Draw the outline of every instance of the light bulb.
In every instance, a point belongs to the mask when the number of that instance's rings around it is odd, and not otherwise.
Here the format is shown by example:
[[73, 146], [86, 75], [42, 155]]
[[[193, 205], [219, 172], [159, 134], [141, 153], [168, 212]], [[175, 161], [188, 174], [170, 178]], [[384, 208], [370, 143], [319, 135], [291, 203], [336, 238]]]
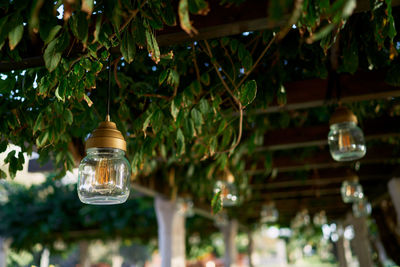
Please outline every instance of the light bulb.
[[130, 170], [130, 165], [128, 161], [125, 157], [126, 143], [121, 134], [117, 129], [115, 123], [107, 121], [101, 123], [99, 127], [93, 133], [86, 143], [87, 155], [81, 162], [79, 168], [77, 189], [80, 200], [84, 203], [89, 204], [104, 205], [117, 204], [125, 202], [129, 196]]
[[347, 161], [356, 160], [362, 158], [366, 153], [366, 149], [364, 137], [362, 130], [357, 126], [357, 119], [353, 113], [349, 110], [340, 106], [331, 117], [330, 127], [330, 131], [328, 135], [328, 142], [332, 158], [337, 161]]

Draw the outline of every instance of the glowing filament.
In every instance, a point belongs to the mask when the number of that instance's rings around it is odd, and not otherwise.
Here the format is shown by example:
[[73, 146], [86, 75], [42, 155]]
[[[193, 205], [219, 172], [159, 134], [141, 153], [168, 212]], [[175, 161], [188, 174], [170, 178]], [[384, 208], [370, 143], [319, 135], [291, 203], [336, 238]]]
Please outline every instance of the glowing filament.
[[111, 166], [111, 163], [109, 159], [100, 159], [100, 160], [96, 167], [95, 176], [95, 180], [96, 184], [101, 185], [105, 185], [113, 182], [114, 177]]
[[339, 150], [341, 151], [345, 151], [352, 150], [352, 146], [354, 145], [354, 140], [352, 136], [347, 132], [342, 132], [340, 133], [339, 134], [339, 138], [338, 142]]

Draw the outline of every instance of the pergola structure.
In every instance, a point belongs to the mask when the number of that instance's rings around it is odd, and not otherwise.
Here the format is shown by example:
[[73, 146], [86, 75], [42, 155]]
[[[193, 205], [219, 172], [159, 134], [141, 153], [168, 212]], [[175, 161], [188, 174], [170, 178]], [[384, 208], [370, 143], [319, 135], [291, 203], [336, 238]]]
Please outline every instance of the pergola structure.
[[[227, 247], [226, 266], [230, 266], [230, 262], [235, 253], [231, 244], [238, 227], [249, 225], [260, 220], [260, 212], [263, 204], [273, 200], [280, 214], [279, 221], [280, 225], [289, 225], [292, 218], [302, 209], [307, 209], [311, 215], [325, 209], [328, 219], [344, 224], [353, 223], [359, 226], [356, 235], [361, 236], [358, 240], [359, 257], [363, 267], [373, 266], [367, 248], [362, 245], [367, 237], [365, 233], [365, 220], [350, 218], [351, 206], [342, 202], [340, 194], [340, 185], [347, 178], [349, 171], [356, 171], [365, 192], [374, 207], [379, 210], [383, 201], [391, 201], [400, 215], [400, 190], [388, 190], [388, 182], [392, 184], [391, 189], [400, 187], [398, 179], [393, 179], [397, 174], [400, 152], [391, 142], [400, 136], [399, 118], [395, 109], [399, 107], [400, 87], [391, 85], [385, 81], [389, 69], [376, 69], [369, 71], [359, 69], [353, 74], [343, 73], [337, 74], [336, 79], [341, 84], [340, 101], [344, 104], [351, 104], [376, 100], [391, 103], [391, 110], [387, 110], [385, 115], [363, 120], [361, 124], [368, 146], [367, 153], [365, 157], [356, 162], [335, 162], [330, 156], [327, 143], [328, 123], [309, 124], [305, 123], [299, 127], [277, 128], [264, 133], [262, 144], [255, 146], [253, 150], [245, 152], [242, 159], [245, 163], [245, 172], [249, 177], [248, 187], [252, 192], [251, 196], [245, 198], [239, 208], [230, 208], [241, 215], [232, 220], [223, 230]], [[196, 15], [192, 17], [194, 26], [199, 32], [191, 37], [178, 26], [164, 28], [156, 32], [157, 40], [160, 46], [178, 45], [250, 32], [276, 28], [285, 24], [291, 18], [283, 17], [281, 23], [268, 19], [269, 1], [250, 0], [238, 5], [223, 6], [215, 1], [210, 1], [210, 11], [206, 16]], [[184, 217], [178, 213], [174, 201], [169, 199], [173, 185], [157, 181], [156, 175], [139, 174], [133, 182], [133, 188], [144, 194], [154, 196], [159, 227], [160, 247], [163, 254], [163, 266], [184, 266], [184, 246], [182, 247], [184, 232]], [[330, 89], [332, 76], [325, 79], [317, 78], [292, 81], [284, 84], [286, 91], [286, 104], [280, 103], [275, 99], [268, 107], [244, 111], [244, 116], [259, 118], [265, 117], [272, 120], [274, 115], [286, 112], [293, 119], [299, 114], [307, 114], [310, 110], [335, 104], [338, 92]], [[0, 72], [33, 68], [43, 66], [45, 62], [42, 54], [43, 48], [40, 44], [34, 44], [19, 61], [0, 60]], [[213, 218], [205, 199], [195, 199], [196, 213]], [[358, 1], [354, 14], [369, 11], [369, 1]], [[243, 131], [243, 139], [248, 141], [257, 125], [249, 126]], [[83, 154], [81, 142], [74, 149], [77, 163]], [[393, 14], [399, 14], [400, 1], [392, 0]], [[120, 54], [120, 47], [113, 47], [111, 53]], [[79, 47], [71, 49], [71, 55], [78, 53]], [[263, 71], [261, 64], [255, 71], [259, 73]], [[239, 117], [239, 112], [235, 111], [230, 116]], [[341, 266], [347, 266], [342, 258]], [[269, 166], [266, 170], [266, 161]]]

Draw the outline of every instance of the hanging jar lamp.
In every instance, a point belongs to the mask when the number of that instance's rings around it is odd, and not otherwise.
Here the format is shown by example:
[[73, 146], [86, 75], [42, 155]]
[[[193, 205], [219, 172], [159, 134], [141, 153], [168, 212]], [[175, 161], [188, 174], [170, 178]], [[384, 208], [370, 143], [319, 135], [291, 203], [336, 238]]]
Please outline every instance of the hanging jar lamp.
[[182, 198], [178, 198], [177, 202], [179, 209], [178, 207], [178, 212], [186, 217], [193, 217], [195, 213], [194, 212], [194, 204], [192, 200], [188, 195], [184, 195]]
[[370, 215], [372, 210], [371, 204], [368, 202], [366, 198], [362, 198], [355, 202], [353, 204], [352, 208], [354, 216], [358, 218], [362, 217], [366, 217]]
[[328, 135], [328, 142], [332, 158], [337, 161], [350, 161], [359, 159], [363, 157], [366, 153], [366, 147], [363, 133], [361, 129], [357, 126], [357, 117], [350, 110], [345, 107], [339, 106], [331, 117], [330, 122], [330, 131]]
[[364, 197], [363, 190], [362, 186], [361, 185], [358, 180], [358, 176], [353, 176], [352, 178], [347, 180], [343, 181], [341, 188], [341, 193], [342, 199], [344, 203], [353, 203], [358, 201]]
[[98, 205], [107, 205], [123, 203], [127, 200], [130, 192], [129, 188], [131, 171], [130, 165], [125, 156], [126, 148], [126, 142], [122, 134], [117, 128], [115, 123], [110, 121], [110, 93], [111, 81], [110, 83], [111, 69], [109, 65], [109, 81], [107, 102], [107, 113], [106, 120], [100, 123], [97, 129], [94, 130], [86, 142], [85, 147], [87, 156], [83, 158], [79, 166], [77, 190], [80, 200], [84, 203]]
[[224, 176], [223, 180], [219, 180], [215, 183], [213, 192], [216, 194], [219, 192], [221, 192], [220, 196], [222, 201], [222, 205], [228, 207], [234, 206], [237, 205], [239, 199], [236, 185], [234, 181], [234, 177], [232, 173], [227, 169], [226, 168], [224, 172]]
[[313, 224], [317, 226], [321, 226], [327, 223], [327, 219], [326, 212], [323, 210], [319, 212], [314, 215], [313, 220]]
[[272, 202], [266, 203], [268, 204], [263, 205], [261, 212], [261, 223], [273, 223], [277, 221], [279, 217], [279, 213], [275, 206], [276, 205]]

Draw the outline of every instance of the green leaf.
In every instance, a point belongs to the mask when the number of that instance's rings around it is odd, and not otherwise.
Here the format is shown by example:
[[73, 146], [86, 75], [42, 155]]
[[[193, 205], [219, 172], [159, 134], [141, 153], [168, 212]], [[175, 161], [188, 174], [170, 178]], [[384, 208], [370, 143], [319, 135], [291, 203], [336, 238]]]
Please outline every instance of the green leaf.
[[219, 190], [219, 191], [215, 193], [212, 199], [211, 204], [213, 214], [215, 214], [219, 213], [222, 209], [223, 205], [222, 206], [221, 190]]
[[143, 124], [142, 129], [143, 132], [146, 138], [146, 131], [149, 126], [151, 119], [153, 115], [153, 113], [149, 112]]
[[188, 1], [189, 7], [189, 11], [194, 14], [205, 15], [209, 12], [210, 9], [207, 1], [203, 0], [190, 0]]
[[23, 24], [22, 15], [20, 14], [15, 14], [14, 17], [13, 15], [9, 24], [10, 30], [8, 34], [10, 51], [11, 50], [15, 50], [14, 49], [18, 44], [21, 40], [23, 35], [24, 28]]
[[44, 59], [46, 68], [51, 72], [55, 70], [59, 63], [60, 62], [62, 53], [58, 51], [57, 45], [58, 43], [56, 38], [55, 40], [51, 41], [45, 50], [44, 55]]
[[61, 36], [55, 39], [50, 42], [45, 50], [44, 54], [44, 58], [45, 64], [47, 69], [51, 72], [57, 67], [61, 59], [62, 53], [68, 45], [69, 43], [69, 38], [68, 34], [64, 32]]
[[85, 12], [90, 15], [92, 14], [94, 5], [94, 0], [82, 0], [82, 3], [81, 10]]
[[169, 72], [169, 69], [166, 69], [162, 71], [159, 76], [159, 85], [163, 84], [167, 77]]
[[62, 28], [62, 26], [58, 25], [57, 25], [53, 27], [50, 31], [47, 37], [44, 41], [45, 44], [47, 44], [52, 41]]
[[69, 19], [70, 23], [71, 29], [75, 37], [84, 43], [86, 43], [87, 42], [89, 25], [86, 16], [87, 15], [83, 12], [78, 12]]
[[239, 43], [238, 40], [234, 39], [232, 39], [230, 43], [230, 48], [232, 53], [235, 54], [238, 48]]
[[174, 98], [171, 102], [171, 114], [174, 119], [174, 121], [176, 121], [179, 111], [179, 107], [177, 106], [175, 102], [176, 102]]
[[87, 101], [87, 104], [90, 108], [93, 104], [93, 103], [91, 99], [90, 99], [88, 95], [84, 94], [84, 99], [86, 103]]
[[207, 115], [211, 110], [210, 106], [208, 102], [205, 98], [202, 98], [199, 102], [199, 108], [201, 112], [203, 115]]
[[65, 101], [66, 87], [66, 83], [65, 79], [61, 81], [56, 89], [55, 94], [56, 98], [60, 101], [64, 102]]
[[240, 45], [238, 47], [238, 57], [240, 61], [243, 61], [244, 57], [248, 55], [249, 53], [246, 49], [244, 45], [241, 42]]
[[256, 96], [257, 92], [257, 85], [255, 81], [256, 80], [249, 80], [251, 81], [247, 81], [244, 85], [241, 86], [240, 91], [240, 95], [239, 99], [243, 106], [246, 106], [253, 102]]
[[7, 27], [7, 23], [9, 16], [5, 16], [0, 19], [0, 48], [1, 50], [5, 42], [6, 36], [7, 38], [9, 28]]
[[71, 125], [73, 121], [73, 115], [70, 109], [65, 109], [64, 116], [64, 118], [67, 123], [67, 124]]
[[210, 76], [208, 72], [206, 72], [202, 74], [200, 78], [201, 81], [204, 85], [209, 86], [210, 84]]
[[193, 33], [197, 34], [197, 30], [193, 27], [189, 17], [189, 15], [188, 0], [180, 0], [179, 2], [178, 13], [180, 20], [180, 25], [183, 30], [188, 34], [189, 34], [191, 37]]
[[49, 137], [49, 131], [45, 131], [47, 132], [42, 132], [36, 140], [36, 144], [39, 148], [43, 146], [47, 141]]
[[165, 3], [165, 7], [161, 10], [161, 15], [162, 19], [166, 25], [171, 26], [175, 26], [176, 24], [176, 18], [173, 7], [170, 1], [166, 1]]
[[179, 82], [180, 78], [179, 74], [176, 70], [172, 69], [170, 69], [167, 79], [167, 83], [172, 86], [174, 87], [178, 87], [179, 86]]
[[242, 62], [244, 68], [246, 72], [251, 70], [251, 69], [253, 65], [253, 60], [250, 54], [249, 54], [245, 56]]
[[185, 151], [185, 138], [181, 129], [179, 128], [177, 131], [177, 138], [176, 142], [177, 146], [177, 153], [178, 155], [182, 155]]
[[136, 52], [136, 45], [132, 34], [131, 31], [127, 30], [125, 30], [122, 40], [122, 44], [121, 44], [120, 48], [122, 55], [126, 61], [127, 63], [131, 63], [134, 59]]
[[229, 44], [230, 40], [228, 37], [225, 37], [221, 38], [221, 43], [223, 46], [227, 46]]
[[17, 151], [13, 150], [9, 152], [4, 160], [5, 163], [10, 163], [12, 158], [14, 158], [16, 153], [16, 152]]
[[8, 177], [7, 176], [5, 172], [0, 169], [0, 179], [4, 179]]
[[154, 61], [157, 65], [160, 60], [160, 52], [158, 44], [154, 35], [149, 29], [146, 29], [145, 36], [146, 34], [146, 39], [148, 52], [149, 52], [153, 61]]
[[203, 117], [200, 111], [195, 108], [194, 107], [191, 111], [191, 116], [195, 125], [197, 129], [201, 128], [201, 126], [204, 122]]
[[43, 117], [42, 113], [40, 113], [37, 118], [34, 125], [33, 130], [34, 135], [38, 130], [42, 130], [43, 128]]
[[4, 153], [2, 152], [6, 151], [8, 144], [8, 142], [6, 141], [2, 141], [4, 142], [0, 142], [0, 153]]
[[190, 87], [191, 90], [193, 94], [197, 96], [198, 95], [200, 94], [202, 89], [201, 84], [198, 80], [196, 80], [192, 82], [189, 87]]

